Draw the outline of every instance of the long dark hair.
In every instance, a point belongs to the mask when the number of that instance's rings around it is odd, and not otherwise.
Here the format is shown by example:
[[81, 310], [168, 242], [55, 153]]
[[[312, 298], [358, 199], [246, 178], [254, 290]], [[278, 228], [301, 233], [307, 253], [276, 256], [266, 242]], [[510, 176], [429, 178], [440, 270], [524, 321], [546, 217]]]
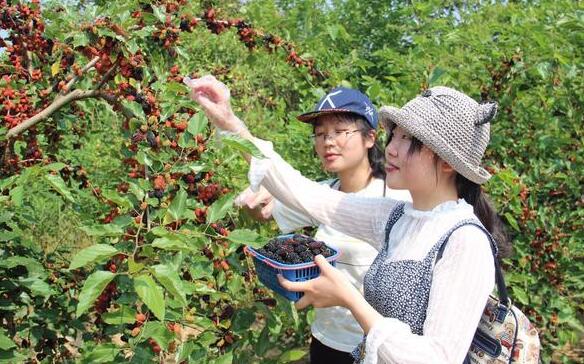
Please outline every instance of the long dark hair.
[[[481, 185], [475, 183], [458, 173], [456, 173], [455, 182], [457, 193], [459, 198], [463, 198], [467, 203], [473, 206], [473, 211], [483, 225], [490, 233], [496, 242], [499, 249], [499, 257], [509, 257], [512, 252], [512, 248], [511, 243], [508, 237], [506, 229], [501, 219], [494, 208], [489, 197], [482, 189]], [[423, 143], [412, 136], [412, 142], [408, 151], [409, 156], [421, 150]], [[434, 153], [434, 159], [437, 165], [439, 160], [439, 156]], [[386, 143], [389, 144], [392, 135], [391, 130]]]
[[[385, 161], [385, 155], [378, 137], [376, 138], [373, 146], [368, 149], [368, 159], [372, 172], [373, 177], [385, 180], [386, 172], [384, 167]], [[334, 117], [339, 121], [345, 123], [356, 123], [359, 130], [363, 138], [368, 137], [371, 131], [375, 131], [375, 129], [362, 117], [356, 114], [348, 113], [333, 113]], [[318, 119], [313, 125], [313, 130], [318, 124]]]

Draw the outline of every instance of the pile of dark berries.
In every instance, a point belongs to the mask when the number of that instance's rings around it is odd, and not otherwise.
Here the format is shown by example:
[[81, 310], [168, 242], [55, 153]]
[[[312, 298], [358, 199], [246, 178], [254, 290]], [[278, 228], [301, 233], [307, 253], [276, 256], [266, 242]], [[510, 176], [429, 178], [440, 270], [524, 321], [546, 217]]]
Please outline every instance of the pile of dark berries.
[[314, 262], [314, 257], [320, 254], [326, 257], [333, 255], [334, 251], [329, 248], [324, 242], [315, 240], [308, 236], [297, 234], [284, 238], [275, 238], [269, 241], [264, 247], [256, 251], [266, 257], [279, 262], [287, 264], [296, 264]]

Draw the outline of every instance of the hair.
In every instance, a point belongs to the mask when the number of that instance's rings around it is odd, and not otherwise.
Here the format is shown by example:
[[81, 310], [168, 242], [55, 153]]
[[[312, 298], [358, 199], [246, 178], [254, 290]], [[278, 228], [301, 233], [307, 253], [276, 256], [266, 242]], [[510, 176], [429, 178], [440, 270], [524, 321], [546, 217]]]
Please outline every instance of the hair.
[[[385, 179], [386, 173], [384, 166], [385, 162], [385, 154], [378, 138], [376, 138], [374, 145], [368, 149], [368, 159], [372, 172], [373, 177], [381, 179]], [[334, 117], [339, 121], [345, 123], [356, 123], [362, 137], [367, 138], [371, 132], [375, 130], [364, 118], [356, 114], [348, 113], [333, 113]], [[318, 124], [318, 119], [313, 125], [313, 131]]]
[[[463, 198], [467, 203], [473, 206], [473, 211], [483, 225], [492, 236], [497, 244], [499, 251], [499, 257], [509, 257], [512, 252], [511, 242], [509, 238], [504, 224], [494, 208], [490, 199], [487, 194], [483, 191], [481, 185], [471, 181], [456, 171], [455, 182], [456, 189], [459, 198]], [[411, 155], [421, 150], [423, 143], [413, 136], [412, 141], [407, 154]], [[434, 159], [437, 165], [439, 160], [439, 156], [434, 152]], [[391, 129], [387, 139], [387, 145], [391, 140]]]

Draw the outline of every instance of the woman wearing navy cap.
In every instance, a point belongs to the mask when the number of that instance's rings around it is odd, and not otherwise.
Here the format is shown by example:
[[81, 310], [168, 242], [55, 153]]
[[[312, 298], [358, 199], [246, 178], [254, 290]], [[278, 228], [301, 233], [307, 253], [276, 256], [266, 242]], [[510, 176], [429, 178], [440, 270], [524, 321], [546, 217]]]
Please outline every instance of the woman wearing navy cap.
[[[376, 142], [377, 112], [368, 97], [356, 90], [347, 88], [335, 88], [325, 95], [315, 106], [314, 111], [298, 116], [298, 120], [312, 124], [313, 130], [314, 147], [325, 171], [336, 174], [338, 178], [327, 180], [320, 183], [333, 189], [366, 197], [381, 197], [386, 196], [400, 200], [411, 200], [408, 190], [391, 190], [385, 186], [385, 176], [383, 152]], [[378, 253], [374, 248], [365, 242], [340, 232], [329, 226], [287, 207], [274, 198], [264, 189], [255, 194], [248, 188], [238, 197], [239, 203], [258, 219], [263, 220], [273, 217], [283, 233], [289, 233], [307, 226], [319, 226], [314, 238], [323, 241], [343, 253], [337, 262], [337, 269], [343, 273], [350, 283], [361, 291], [365, 274]], [[311, 326], [312, 338], [310, 346], [310, 363], [315, 364], [349, 364], [353, 362], [352, 351], [362, 340], [363, 330], [347, 308], [337, 307], [315, 308], [315, 319]]]
[[433, 87], [410, 101], [401, 108], [385, 107], [380, 110], [381, 119], [390, 135], [386, 150], [386, 184], [392, 188], [407, 188], [413, 201], [404, 203], [391, 198], [362, 197], [333, 190], [306, 179], [274, 152], [270, 143], [253, 137], [230, 108], [228, 88], [210, 75], [190, 82], [192, 95], [215, 125], [253, 142], [267, 158], [261, 159], [246, 157], [250, 162], [250, 185], [262, 185], [283, 203], [321, 222], [366, 241], [380, 252], [364, 278], [364, 295], [321, 256], [314, 258], [322, 273], [318, 278], [304, 282], [290, 282], [280, 277], [280, 284], [287, 290], [304, 292], [304, 296], [296, 303], [296, 308], [342, 306], [350, 310], [366, 334], [362, 343], [355, 353], [358, 360], [365, 363], [434, 364], [464, 363], [487, 300], [495, 284], [496, 246], [510, 250], [501, 223], [480, 187], [491, 176], [480, 164], [490, 137], [490, 122], [496, 114], [497, 103], [479, 103], [465, 94], [447, 87]]

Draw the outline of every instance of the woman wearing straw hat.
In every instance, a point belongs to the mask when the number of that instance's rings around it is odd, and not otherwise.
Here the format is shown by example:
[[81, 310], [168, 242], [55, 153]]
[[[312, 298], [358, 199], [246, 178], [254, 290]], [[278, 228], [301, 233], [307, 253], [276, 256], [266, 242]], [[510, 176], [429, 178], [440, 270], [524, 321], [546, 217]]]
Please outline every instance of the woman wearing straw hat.
[[[370, 99], [358, 90], [342, 87], [338, 87], [331, 90], [318, 101], [312, 111], [299, 115], [298, 120], [311, 124], [313, 128], [314, 148], [326, 172], [335, 174], [336, 178], [319, 182], [333, 189], [362, 196], [375, 197], [388, 197], [400, 200], [411, 201], [408, 190], [395, 190], [387, 188], [385, 184], [385, 169], [382, 149], [376, 141], [376, 129], [378, 125], [378, 114]], [[338, 231], [284, 205], [274, 198], [263, 188], [255, 194], [249, 187], [235, 200], [260, 221], [273, 217], [282, 232], [289, 233], [307, 226], [318, 226], [314, 238], [342, 252], [341, 256], [336, 263], [337, 269], [347, 277], [348, 281], [361, 291], [363, 284], [363, 278], [377, 255], [377, 250], [365, 242]], [[352, 350], [362, 341], [363, 331], [348, 309], [337, 307], [315, 308], [315, 318], [311, 325], [310, 364], [353, 364]]]
[[[336, 229], [366, 241], [380, 252], [365, 278], [363, 294], [347, 282], [345, 278], [320, 255], [315, 258], [322, 274], [312, 281], [292, 283], [281, 278], [280, 283], [286, 289], [306, 293], [296, 304], [297, 308], [341, 306], [349, 309], [366, 334], [361, 345], [355, 351], [356, 359], [368, 363], [463, 363], [483, 310], [495, 283], [495, 268], [490, 233], [501, 247], [507, 244], [499, 219], [480, 188], [491, 176], [480, 164], [489, 140], [490, 122], [496, 113], [496, 103], [480, 104], [461, 92], [445, 87], [435, 87], [425, 91], [401, 108], [385, 107], [380, 110], [381, 119], [391, 136], [386, 149], [386, 185], [395, 189], [408, 189], [412, 197], [412, 203], [405, 203], [389, 198], [366, 198], [333, 190], [305, 178], [274, 152], [270, 143], [253, 137], [243, 122], [236, 117], [230, 107], [228, 89], [210, 75], [189, 82], [193, 99], [199, 103], [215, 126], [252, 141], [267, 158], [261, 159], [246, 157], [251, 163], [249, 176], [252, 187], [262, 185], [284, 204]], [[479, 220], [487, 230], [468, 225], [456, 228], [458, 224], [470, 219]]]

